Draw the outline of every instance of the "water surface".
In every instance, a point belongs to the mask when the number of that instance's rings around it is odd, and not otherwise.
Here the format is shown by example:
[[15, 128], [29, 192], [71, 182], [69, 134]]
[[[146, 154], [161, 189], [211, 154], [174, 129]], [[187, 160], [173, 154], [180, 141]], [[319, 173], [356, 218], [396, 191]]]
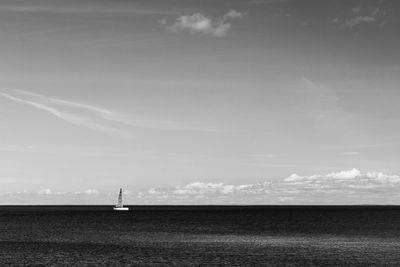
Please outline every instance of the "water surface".
[[144, 266], [165, 265], [174, 266], [203, 265], [251, 266], [258, 265], [315, 266], [344, 265], [351, 266], [382, 265], [400, 266], [400, 206], [338, 206], [334, 207], [286, 206], [232, 206], [228, 207], [214, 206], [132, 206], [130, 212], [114, 212], [110, 206], [1, 206], [0, 211], [0, 265], [105, 265], [140, 265]]

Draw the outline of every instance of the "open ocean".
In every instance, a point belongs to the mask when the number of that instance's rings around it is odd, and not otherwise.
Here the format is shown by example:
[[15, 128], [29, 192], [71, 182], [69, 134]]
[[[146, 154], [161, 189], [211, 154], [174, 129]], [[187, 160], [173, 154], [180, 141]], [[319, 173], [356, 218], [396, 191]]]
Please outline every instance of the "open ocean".
[[130, 212], [114, 212], [111, 206], [0, 206], [0, 266], [37, 265], [61, 265], [124, 266], [129, 265], [152, 266], [156, 265], [177, 266], [203, 265], [250, 266], [262, 265], [277, 266], [400, 266], [400, 207], [396, 206], [210, 206], [130, 206]]

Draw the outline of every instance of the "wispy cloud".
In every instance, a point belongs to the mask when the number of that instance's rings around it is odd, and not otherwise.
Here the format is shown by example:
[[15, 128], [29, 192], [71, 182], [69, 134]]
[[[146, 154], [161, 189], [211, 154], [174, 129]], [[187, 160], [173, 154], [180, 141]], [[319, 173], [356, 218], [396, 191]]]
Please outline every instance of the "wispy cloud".
[[335, 90], [314, 81], [308, 78], [303, 77], [302, 80], [303, 86], [301, 87], [305, 98], [306, 96], [305, 102], [307, 105], [301, 113], [306, 117], [312, 119], [316, 128], [319, 130], [332, 130], [332, 128], [338, 127], [340, 123], [340, 128], [348, 126], [346, 120], [348, 116], [345, 113], [343, 108], [338, 104], [339, 98]]
[[[199, 33], [211, 35], [217, 37], [222, 37], [226, 36], [228, 32], [231, 28], [231, 23], [227, 22], [227, 20], [232, 19], [238, 19], [243, 17], [246, 13], [241, 12], [231, 9], [225, 14], [221, 17], [215, 18], [208, 17], [200, 13], [195, 13], [191, 15], [184, 15], [177, 18], [173, 24], [166, 27], [174, 32], [186, 31], [186, 30], [192, 33]], [[160, 24], [167, 25], [167, 21], [165, 19], [160, 20]]]
[[12, 89], [1, 89], [0, 95], [14, 101], [35, 107], [36, 108], [47, 112], [68, 123], [107, 133], [126, 137], [130, 137], [132, 135], [127, 131], [106, 125], [102, 120], [118, 121], [119, 116], [108, 110], [93, 106], [49, 97], [25, 91]]
[[373, 201], [382, 201], [382, 197], [388, 196], [388, 201], [400, 201], [400, 197], [396, 195], [390, 195], [400, 188], [400, 175], [395, 175], [385, 174], [381, 172], [369, 172], [363, 173], [356, 168], [349, 170], [329, 173], [323, 175], [319, 174], [302, 176], [297, 174], [293, 174], [281, 180], [267, 181], [254, 184], [244, 184], [238, 185], [219, 183], [211, 183], [197, 182], [170, 188], [152, 188], [146, 192], [140, 193], [141, 199], [146, 199], [157, 202], [174, 203], [181, 201], [188, 201], [192, 203], [244, 203], [248, 204], [252, 203], [265, 204], [294, 203], [323, 204], [345, 204], [376, 203]]
[[353, 28], [361, 24], [374, 23], [380, 22], [380, 21], [386, 14], [386, 12], [382, 11], [380, 7], [369, 8], [353, 7], [355, 8], [351, 8], [351, 13], [353, 16], [349, 18], [345, 19], [341, 19], [337, 17], [331, 20], [331, 23], [335, 24], [344, 25], [344, 26], [349, 28]]
[[291, 0], [246, 0], [248, 1], [238, 2], [234, 5], [256, 5], [273, 4], [278, 4], [293, 1]]
[[346, 26], [351, 27], [353, 27], [362, 23], [366, 23], [375, 22], [376, 20], [376, 16], [370, 15], [366, 15], [368, 16], [357, 16], [347, 20], [346, 22]]
[[92, 105], [86, 104], [54, 98], [26, 91], [13, 89], [0, 89], [0, 95], [15, 102], [22, 103], [31, 106], [49, 113], [54, 116], [62, 120], [71, 124], [114, 135], [125, 137], [132, 137], [132, 131], [128, 130], [125, 126], [164, 130], [213, 131], [216, 129], [204, 127], [199, 127], [173, 121], [165, 120], [148, 119], [147, 117], [129, 115]]
[[30, 13], [53, 14], [68, 14], [75, 15], [79, 14], [83, 15], [96, 14], [102, 15], [100, 14], [131, 15], [160, 15], [170, 14], [172, 15], [178, 12], [172, 9], [158, 8], [153, 7], [149, 8], [144, 7], [140, 7], [136, 5], [128, 4], [124, 5], [119, 3], [113, 6], [112, 7], [108, 5], [106, 6], [101, 4], [88, 6], [83, 3], [82, 5], [76, 5], [74, 6], [66, 4], [67, 5], [60, 5], [55, 3], [45, 4], [37, 3], [33, 4], [19, 3], [15, 3], [9, 4], [1, 4], [0, 12], [15, 13]]

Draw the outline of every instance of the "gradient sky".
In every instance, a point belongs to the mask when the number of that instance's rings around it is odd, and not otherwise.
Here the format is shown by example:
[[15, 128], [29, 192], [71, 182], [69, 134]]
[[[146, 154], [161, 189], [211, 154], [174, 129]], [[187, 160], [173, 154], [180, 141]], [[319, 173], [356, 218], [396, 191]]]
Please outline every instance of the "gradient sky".
[[[400, 204], [400, 198], [395, 193], [400, 187], [400, 87], [400, 5], [399, 1], [243, 0], [196, 1], [58, 0], [1, 0], [0, 9], [0, 203], [95, 203], [113, 201], [121, 185], [129, 191], [132, 203], [261, 203], [345, 203], [364, 202]], [[257, 192], [243, 192], [244, 188], [259, 188]], [[310, 189], [309, 184], [324, 185], [318, 189]], [[268, 190], [265, 185], [276, 184]]]

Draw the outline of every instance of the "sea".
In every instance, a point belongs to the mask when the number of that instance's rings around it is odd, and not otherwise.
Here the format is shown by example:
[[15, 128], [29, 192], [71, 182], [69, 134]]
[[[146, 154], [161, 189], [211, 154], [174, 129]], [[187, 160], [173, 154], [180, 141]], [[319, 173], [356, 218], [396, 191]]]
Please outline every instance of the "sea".
[[129, 212], [113, 211], [111, 206], [0, 206], [0, 266], [400, 266], [400, 206], [129, 206]]

